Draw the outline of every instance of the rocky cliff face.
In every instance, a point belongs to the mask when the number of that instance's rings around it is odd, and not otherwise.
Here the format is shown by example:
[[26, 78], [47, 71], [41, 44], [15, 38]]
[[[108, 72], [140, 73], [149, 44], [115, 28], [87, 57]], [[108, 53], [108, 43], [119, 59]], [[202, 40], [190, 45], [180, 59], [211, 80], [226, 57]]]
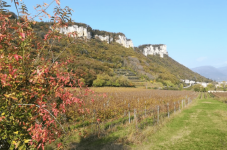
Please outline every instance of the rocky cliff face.
[[65, 34], [71, 33], [72, 32], [76, 32], [78, 37], [86, 39], [96, 38], [101, 40], [102, 41], [107, 41], [105, 42], [110, 43], [114, 41], [115, 41], [123, 46], [127, 48], [134, 47], [133, 44], [132, 40], [127, 39], [124, 35], [118, 35], [118, 33], [111, 33], [109, 36], [108, 32], [106, 32], [107, 34], [106, 36], [105, 33], [105, 31], [99, 31], [104, 34], [101, 35], [97, 34], [93, 35], [90, 33], [94, 31], [88, 32], [88, 30], [86, 27], [82, 26], [74, 25], [71, 26], [70, 26], [58, 29], [60, 33]]
[[[127, 48], [134, 47], [133, 44], [132, 40], [127, 39], [124, 35], [117, 35], [119, 36], [115, 37], [115, 42], [116, 42]], [[114, 35], [111, 36], [107, 35], [96, 35], [93, 37], [100, 39], [102, 41], [107, 41], [105, 42], [110, 43], [114, 41]]]
[[132, 41], [127, 39], [125, 36], [119, 35], [119, 39], [116, 40], [116, 42], [124, 46], [125, 47], [129, 48], [130, 47], [134, 47], [133, 44], [133, 42]]
[[81, 38], [91, 39], [91, 33], [86, 30], [88, 29], [82, 26], [74, 25], [73, 25], [71, 26], [70, 26], [62, 28], [59, 29], [59, 32], [63, 34], [67, 34], [72, 32], [76, 32], [77, 33], [77, 37], [83, 37]]
[[143, 46], [141, 50], [142, 50], [142, 51], [145, 56], [150, 55], [160, 55], [161, 58], [165, 57], [164, 56], [164, 54], [168, 55], [167, 48], [167, 46], [163, 44], [158, 44], [160, 45], [149, 45]]
[[[118, 43], [127, 48], [131, 48], [130, 47], [134, 48], [134, 46], [132, 40], [126, 38], [126, 36], [122, 33], [113, 33], [104, 31], [94, 30], [85, 24], [82, 25], [78, 24], [76, 25], [74, 25], [58, 29], [60, 33], [65, 34], [71, 33], [72, 32], [76, 32], [77, 34], [76, 38], [77, 37], [87, 39], [96, 38], [101, 40], [102, 41], [106, 41], [108, 44], [114, 41]], [[165, 55], [163, 54], [168, 55], [167, 49], [166, 45], [162, 44], [156, 45], [149, 44], [145, 45], [139, 46], [139, 48], [143, 53], [145, 56], [150, 55], [160, 55], [161, 58], [165, 57], [163, 56]], [[89, 29], [90, 32], [88, 32], [88, 27]]]
[[113, 42], [113, 37], [107, 36], [108, 35], [101, 36], [103, 35], [95, 35], [95, 38], [97, 38], [101, 40], [102, 41], [106, 41], [109, 45], [109, 43]]

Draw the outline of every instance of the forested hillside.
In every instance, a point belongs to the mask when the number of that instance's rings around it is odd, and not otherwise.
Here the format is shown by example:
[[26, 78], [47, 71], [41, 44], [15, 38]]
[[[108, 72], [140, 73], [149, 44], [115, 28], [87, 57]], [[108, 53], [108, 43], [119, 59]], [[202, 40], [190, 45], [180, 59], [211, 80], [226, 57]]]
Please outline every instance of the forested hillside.
[[152, 55], [148, 56], [148, 60], [149, 59], [153, 61], [157, 63], [156, 64], [163, 67], [170, 72], [175, 76], [178, 78], [183, 79], [187, 79], [195, 81], [199, 81], [210, 82], [211, 80], [206, 78], [202, 76], [197, 73], [194, 72], [188, 68], [181, 64], [176, 61], [170, 57], [166, 55], [164, 59], [160, 59], [160, 57], [158, 56], [150, 56]]
[[[122, 82], [128, 82], [128, 84], [116, 83], [121, 81], [116, 77], [117, 75], [114, 69], [125, 69], [133, 71], [139, 78], [147, 81], [151, 80], [155, 80], [161, 82], [165, 85], [169, 81], [173, 84], [179, 84], [181, 79], [188, 79], [200, 81], [210, 81], [202, 76], [198, 74], [193, 72], [186, 67], [180, 64], [168, 56], [161, 58], [158, 56], [151, 56], [145, 57], [142, 53], [139, 48], [126, 48], [119, 44], [115, 42], [108, 44], [107, 42], [92, 38], [91, 40], [86, 40], [78, 38], [74, 44], [69, 44], [70, 41], [66, 38], [62, 38], [59, 42], [51, 43], [49, 44], [53, 44], [53, 51], [58, 52], [56, 53], [62, 55], [59, 59], [59, 61], [64, 61], [70, 58], [70, 57], [74, 57], [74, 62], [70, 64], [69, 68], [73, 70], [78, 76], [78, 78], [83, 80], [87, 86], [92, 86], [98, 75], [99, 75], [100, 79], [96, 82], [97, 86], [101, 86], [105, 85], [110, 86], [134, 86], [125, 77]], [[41, 41], [43, 39], [45, 34], [50, 30], [49, 27], [52, 23], [50, 22], [38, 22], [32, 26], [38, 34]], [[87, 27], [89, 31], [94, 35], [96, 34], [101, 35], [117, 35], [123, 33], [114, 33], [103, 31], [98, 30], [94, 30], [88, 25], [81, 23], [69, 23], [74, 24], [81, 26]], [[102, 77], [105, 73], [105, 79], [102, 79]], [[104, 84], [104, 80], [109, 83], [108, 84]], [[101, 85], [97, 82], [103, 82]]]

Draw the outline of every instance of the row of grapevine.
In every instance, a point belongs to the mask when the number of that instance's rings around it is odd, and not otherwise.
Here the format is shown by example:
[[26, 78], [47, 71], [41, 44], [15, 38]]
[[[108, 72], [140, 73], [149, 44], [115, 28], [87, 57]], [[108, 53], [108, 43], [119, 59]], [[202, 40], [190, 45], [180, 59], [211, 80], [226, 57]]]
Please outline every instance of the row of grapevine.
[[219, 97], [226, 97], [227, 99], [227, 92], [215, 92], [217, 93], [212, 93], [214, 96]]
[[153, 90], [146, 90], [142, 90], [134, 91], [108, 91], [108, 89], [106, 93], [100, 93], [94, 97], [95, 102], [91, 101], [92, 97], [88, 97], [83, 101], [87, 104], [85, 109], [89, 109], [89, 113], [85, 113], [82, 115], [73, 110], [78, 110], [77, 106], [72, 106], [67, 109], [68, 113], [66, 113], [68, 117], [75, 118], [72, 122], [78, 124], [69, 126], [74, 129], [78, 128], [83, 127], [89, 128], [93, 130], [95, 134], [99, 134], [107, 129], [109, 129], [119, 124], [127, 124], [135, 123], [137, 128], [144, 128], [147, 124], [152, 125], [159, 123], [163, 118], [168, 117], [173, 113], [184, 108], [188, 104], [199, 94], [191, 91], [175, 91]]
[[220, 101], [227, 103], [227, 92], [214, 92], [216, 93], [212, 92], [214, 93], [210, 93], [211, 96], [216, 98]]

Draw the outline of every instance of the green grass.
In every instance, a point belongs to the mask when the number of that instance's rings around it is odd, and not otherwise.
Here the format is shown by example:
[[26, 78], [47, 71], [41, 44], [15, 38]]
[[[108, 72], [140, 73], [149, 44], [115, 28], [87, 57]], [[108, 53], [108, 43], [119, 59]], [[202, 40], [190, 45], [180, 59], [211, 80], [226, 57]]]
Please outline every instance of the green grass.
[[[198, 150], [205, 149], [203, 150], [216, 149], [227, 149], [227, 105], [211, 98], [205, 99], [200, 99], [195, 101], [193, 105], [189, 108], [182, 111], [182, 113], [175, 117], [160, 130], [147, 139], [147, 142], [143, 144], [143, 146], [140, 145], [133, 148], [135, 149], [184, 149]], [[201, 95], [202, 98], [205, 96]]]

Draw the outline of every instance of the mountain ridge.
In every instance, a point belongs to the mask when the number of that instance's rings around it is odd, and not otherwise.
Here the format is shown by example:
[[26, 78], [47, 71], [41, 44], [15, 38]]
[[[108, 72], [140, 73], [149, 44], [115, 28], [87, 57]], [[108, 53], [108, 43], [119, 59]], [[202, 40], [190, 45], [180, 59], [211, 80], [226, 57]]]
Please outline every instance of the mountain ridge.
[[199, 73], [201, 75], [214, 80], [219, 81], [225, 81], [223, 80], [227, 81], [227, 67], [215, 68], [217, 67], [209, 66], [202, 66], [198, 67], [192, 68], [190, 69], [193, 70], [195, 72]]

